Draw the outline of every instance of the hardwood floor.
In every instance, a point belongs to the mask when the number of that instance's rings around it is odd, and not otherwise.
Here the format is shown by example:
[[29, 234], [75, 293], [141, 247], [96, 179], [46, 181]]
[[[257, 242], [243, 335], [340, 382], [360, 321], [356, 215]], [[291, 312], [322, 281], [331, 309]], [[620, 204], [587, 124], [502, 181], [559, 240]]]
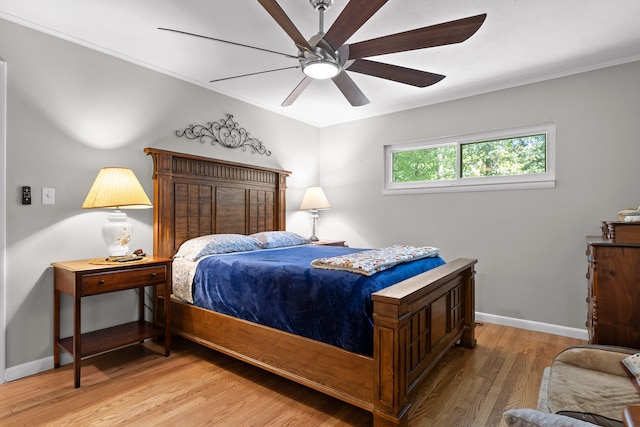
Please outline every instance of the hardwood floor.
[[[0, 385], [0, 426], [101, 426], [110, 425], [165, 426], [372, 426], [372, 418], [370, 413], [183, 339], [175, 338], [169, 359], [156, 352], [160, 347], [151, 342], [118, 350], [83, 361], [81, 389], [73, 388], [73, 373], [71, 365]], [[410, 426], [500, 426], [502, 412], [509, 408], [536, 407], [538, 388], [543, 370], [557, 353], [566, 347], [584, 342], [580, 340], [484, 323], [476, 328], [478, 344], [474, 350], [454, 347], [438, 365], [421, 393], [424, 400], [410, 415]]]

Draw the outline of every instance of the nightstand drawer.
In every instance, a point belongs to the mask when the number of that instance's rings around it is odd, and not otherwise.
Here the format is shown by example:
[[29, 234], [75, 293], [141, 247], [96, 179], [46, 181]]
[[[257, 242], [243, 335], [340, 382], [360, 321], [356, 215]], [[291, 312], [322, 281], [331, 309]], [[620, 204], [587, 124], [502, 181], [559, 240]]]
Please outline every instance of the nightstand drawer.
[[88, 274], [83, 275], [81, 281], [82, 291], [82, 295], [91, 295], [133, 288], [139, 286], [143, 286], [155, 284], [160, 284], [166, 282], [166, 269], [164, 265], [161, 266], [147, 267], [117, 271]]

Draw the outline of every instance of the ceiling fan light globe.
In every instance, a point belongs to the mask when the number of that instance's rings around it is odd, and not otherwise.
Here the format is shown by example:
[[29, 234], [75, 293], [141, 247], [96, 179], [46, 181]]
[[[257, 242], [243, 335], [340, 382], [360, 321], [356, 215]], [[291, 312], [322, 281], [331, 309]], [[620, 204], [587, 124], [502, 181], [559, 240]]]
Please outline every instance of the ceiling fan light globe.
[[319, 60], [317, 61], [309, 62], [303, 66], [303, 70], [304, 74], [311, 78], [316, 79], [330, 79], [336, 76], [340, 73], [340, 67], [336, 64], [332, 62], [328, 61]]

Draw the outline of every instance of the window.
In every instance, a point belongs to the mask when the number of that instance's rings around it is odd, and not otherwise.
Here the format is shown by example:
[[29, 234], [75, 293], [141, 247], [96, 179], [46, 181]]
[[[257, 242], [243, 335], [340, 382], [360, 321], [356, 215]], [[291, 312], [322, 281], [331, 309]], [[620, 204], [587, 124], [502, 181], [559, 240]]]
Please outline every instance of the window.
[[385, 146], [385, 194], [428, 192], [476, 191], [536, 188], [553, 188], [555, 184], [555, 126], [552, 122], [546, 124], [466, 135], [405, 143]]

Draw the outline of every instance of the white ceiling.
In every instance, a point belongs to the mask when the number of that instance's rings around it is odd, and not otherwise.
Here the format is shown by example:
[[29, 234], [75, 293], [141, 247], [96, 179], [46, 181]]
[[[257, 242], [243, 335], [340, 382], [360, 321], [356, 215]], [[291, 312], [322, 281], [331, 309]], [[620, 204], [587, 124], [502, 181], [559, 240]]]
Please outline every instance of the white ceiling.
[[[381, 56], [374, 60], [447, 75], [445, 79], [431, 87], [419, 88], [356, 73], [349, 74], [371, 102], [366, 106], [352, 107], [331, 81], [314, 81], [290, 108], [279, 106], [304, 76], [299, 68], [211, 83], [215, 79], [297, 65], [297, 60], [274, 54], [184, 35], [160, 31], [157, 27], [166, 27], [295, 55], [298, 49], [257, 0], [0, 0], [0, 17], [101, 51], [320, 127], [519, 85], [640, 59], [640, 0], [390, 0], [349, 39], [350, 43], [479, 14], [487, 13], [487, 20], [475, 35], [459, 44]], [[277, 0], [304, 36], [308, 38], [318, 32], [318, 15], [307, 0]], [[348, 0], [336, 0], [324, 19], [327, 30]]]

